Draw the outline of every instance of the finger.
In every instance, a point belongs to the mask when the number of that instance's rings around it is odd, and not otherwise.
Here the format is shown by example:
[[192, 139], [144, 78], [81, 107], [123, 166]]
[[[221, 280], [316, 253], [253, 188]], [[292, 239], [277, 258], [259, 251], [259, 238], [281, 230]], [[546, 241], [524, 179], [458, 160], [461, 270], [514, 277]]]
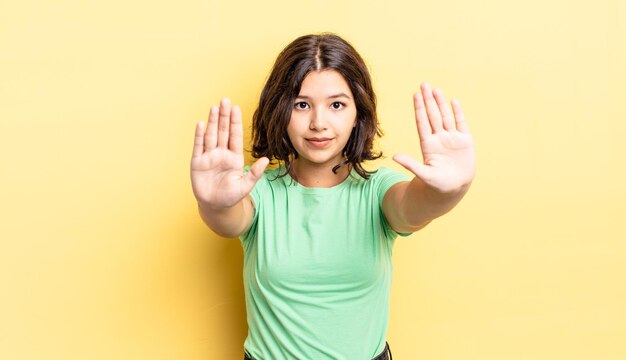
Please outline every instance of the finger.
[[463, 111], [459, 102], [457, 99], [453, 99], [452, 102], [452, 109], [453, 107], [455, 117], [456, 125], [457, 130], [463, 133], [470, 133], [469, 125], [467, 124]]
[[204, 135], [205, 149], [206, 150], [214, 149], [217, 145], [217, 132], [218, 124], [219, 108], [216, 106], [211, 106], [210, 112], [206, 131]]
[[229, 146], [229, 150], [230, 150], [238, 154], [243, 154], [243, 141], [242, 120], [241, 111], [238, 106], [233, 106], [231, 113], [230, 123]]
[[197, 122], [196, 127], [195, 133], [194, 144], [192, 155], [193, 157], [202, 155], [204, 149], [204, 123], [202, 120]]
[[393, 160], [395, 161], [410, 171], [416, 176], [426, 183], [428, 183], [429, 173], [429, 168], [425, 165], [416, 160], [410, 156], [405, 154], [399, 153], [393, 156]]
[[456, 129], [454, 117], [450, 106], [447, 102], [443, 92], [440, 88], [436, 88], [433, 90], [433, 94], [438, 106], [440, 112], [442, 117], [443, 128], [448, 131]]
[[227, 98], [223, 98], [220, 103], [219, 116], [218, 128], [217, 135], [217, 147], [224, 148], [228, 148], [228, 143], [230, 123], [231, 108], [230, 104], [230, 100]]
[[433, 96], [430, 84], [426, 83], [422, 83], [421, 88], [422, 94], [426, 108], [426, 110], [433, 133], [439, 132], [443, 130], [441, 115], [439, 111], [439, 108]]
[[247, 187], [246, 191], [249, 192], [253, 188], [257, 181], [261, 178], [263, 174], [265, 169], [269, 163], [269, 159], [266, 157], [262, 157], [252, 164], [248, 172], [244, 174], [244, 179]]
[[416, 123], [420, 140], [423, 141], [430, 135], [432, 135], [432, 130], [429, 122], [428, 117], [423, 99], [422, 94], [418, 92], [414, 94], [414, 107], [415, 111]]

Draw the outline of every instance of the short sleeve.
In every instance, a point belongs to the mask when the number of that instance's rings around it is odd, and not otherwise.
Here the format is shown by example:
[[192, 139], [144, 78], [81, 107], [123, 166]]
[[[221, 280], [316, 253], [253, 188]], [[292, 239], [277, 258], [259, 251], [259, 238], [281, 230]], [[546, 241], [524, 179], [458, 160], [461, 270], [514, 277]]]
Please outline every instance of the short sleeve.
[[400, 182], [407, 181], [411, 181], [410, 177], [403, 173], [387, 168], [381, 167], [373, 176], [375, 177], [378, 194], [379, 207], [383, 224], [384, 230], [387, 236], [394, 237], [398, 235], [405, 237], [411, 235], [411, 233], [397, 233], [389, 224], [383, 212], [383, 202], [386, 192], [394, 185]]
[[[257, 182], [249, 194], [253, 200], [253, 204], [254, 212], [253, 219], [251, 225], [247, 231], [240, 235], [241, 242], [247, 242], [249, 238], [253, 237], [256, 232], [257, 225], [259, 216], [259, 212], [261, 207], [263, 190], [267, 187], [267, 170], [263, 175]], [[243, 171], [248, 172], [250, 167], [247, 165]]]
[[400, 182], [406, 181], [410, 181], [410, 178], [405, 174], [391, 169], [385, 168], [379, 168], [375, 175], [377, 180], [377, 184], [379, 201], [379, 205], [382, 209], [382, 205], [384, 196], [389, 189], [394, 185]]

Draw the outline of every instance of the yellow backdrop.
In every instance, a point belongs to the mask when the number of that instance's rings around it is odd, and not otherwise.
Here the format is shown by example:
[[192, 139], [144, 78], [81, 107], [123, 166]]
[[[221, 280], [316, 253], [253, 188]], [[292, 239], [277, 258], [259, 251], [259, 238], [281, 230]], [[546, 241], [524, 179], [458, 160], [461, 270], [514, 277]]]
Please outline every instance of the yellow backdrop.
[[173, 2], [144, 1], [25, 0], [0, 3], [0, 359], [240, 359], [246, 330], [242, 282], [242, 251], [238, 240], [219, 238], [204, 226], [197, 214], [188, 175], [195, 123], [224, 95], [241, 105], [247, 126], [269, 69], [280, 49], [296, 37], [309, 32], [334, 31], [349, 39], [365, 57], [373, 75], [385, 137], [377, 144], [388, 157], [374, 164], [401, 168], [390, 159], [393, 152], [419, 153], [411, 96], [425, 80], [460, 99], [477, 142], [478, 175], [466, 199], [452, 212], [411, 237], [397, 241], [388, 339], [396, 359], [450, 360], [455, 359], [626, 359], [626, 232], [620, 218], [626, 214], [626, 124], [623, 87], [626, 82], [626, 2], [619, 0], [585, 2], [533, 0], [512, 2], [496, 0], [472, 1], [249, 1], [185, 0]]

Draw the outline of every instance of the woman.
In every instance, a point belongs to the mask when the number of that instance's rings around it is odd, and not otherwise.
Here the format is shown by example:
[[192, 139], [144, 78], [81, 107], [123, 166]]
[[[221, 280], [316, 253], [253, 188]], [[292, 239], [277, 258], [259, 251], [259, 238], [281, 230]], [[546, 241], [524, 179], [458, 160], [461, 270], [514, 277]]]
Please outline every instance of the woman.
[[[264, 88], [253, 118], [253, 156], [259, 160], [244, 169], [241, 111], [226, 98], [211, 108], [207, 124], [197, 123], [191, 167], [192, 185], [202, 219], [215, 232], [226, 237], [240, 237], [244, 251], [244, 282], [249, 333], [244, 345], [246, 359], [387, 359], [391, 352], [385, 340], [388, 322], [392, 248], [397, 235], [407, 235], [420, 229], [455, 206], [468, 190], [474, 176], [475, 160], [473, 140], [458, 102], [453, 101], [450, 107], [441, 91], [426, 84], [413, 96], [423, 164], [403, 153], [392, 158], [414, 174], [412, 180], [398, 172], [383, 167], [371, 173], [362, 167], [362, 162], [382, 156], [372, 150], [374, 138], [380, 135], [376, 112], [376, 100], [368, 71], [361, 57], [349, 43], [333, 34], [299, 36], [280, 53]], [[279, 166], [271, 170], [265, 170], [270, 161]]]

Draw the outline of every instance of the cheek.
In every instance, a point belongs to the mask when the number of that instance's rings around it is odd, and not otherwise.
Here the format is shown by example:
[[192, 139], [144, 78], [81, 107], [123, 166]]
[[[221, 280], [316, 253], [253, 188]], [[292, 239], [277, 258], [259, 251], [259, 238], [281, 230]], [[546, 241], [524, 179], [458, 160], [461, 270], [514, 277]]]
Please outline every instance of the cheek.
[[294, 142], [294, 138], [298, 136], [296, 135], [299, 133], [297, 125], [297, 122], [292, 119], [289, 123], [286, 130], [290, 141], [291, 141], [293, 145]]
[[351, 132], [351, 129], [355, 128], [357, 123], [356, 114], [357, 116], [356, 112], [353, 112], [349, 117], [350, 120], [346, 122], [350, 125], [345, 127], [348, 128]]

